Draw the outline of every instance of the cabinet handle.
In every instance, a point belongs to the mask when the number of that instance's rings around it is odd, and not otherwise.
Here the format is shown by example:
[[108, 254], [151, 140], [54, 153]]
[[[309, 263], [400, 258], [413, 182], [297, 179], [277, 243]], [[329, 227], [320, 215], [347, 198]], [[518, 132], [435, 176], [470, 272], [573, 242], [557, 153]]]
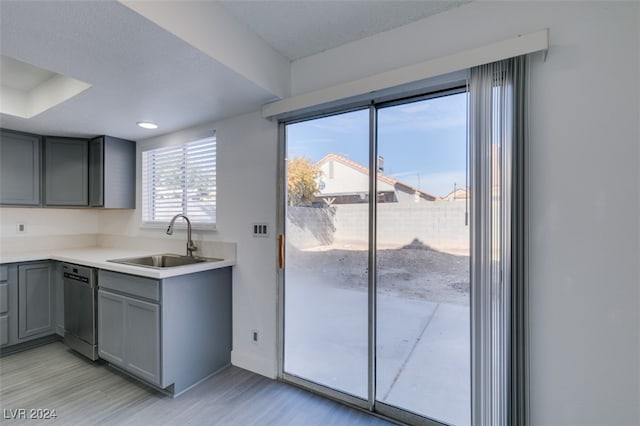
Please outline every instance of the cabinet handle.
[[285, 264], [284, 255], [284, 245], [285, 239], [284, 234], [280, 234], [279, 237], [279, 268], [282, 269], [284, 268], [284, 262]]

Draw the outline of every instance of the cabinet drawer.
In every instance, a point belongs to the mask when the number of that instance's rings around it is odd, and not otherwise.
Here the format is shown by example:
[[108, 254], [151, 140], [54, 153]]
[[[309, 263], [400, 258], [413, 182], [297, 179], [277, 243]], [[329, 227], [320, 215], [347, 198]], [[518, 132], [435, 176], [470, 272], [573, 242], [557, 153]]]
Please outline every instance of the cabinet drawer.
[[4, 282], [6, 283], [0, 283], [0, 314], [3, 314], [8, 312], [8, 283]]
[[0, 265], [0, 281], [7, 281], [8, 273], [8, 267], [5, 265]]
[[114, 290], [123, 293], [144, 298], [149, 300], [160, 301], [160, 288], [159, 281], [157, 280], [130, 275], [108, 271], [100, 270], [98, 284], [100, 288]]
[[2, 316], [0, 316], [0, 346], [7, 345], [9, 340], [8, 318], [7, 314]]

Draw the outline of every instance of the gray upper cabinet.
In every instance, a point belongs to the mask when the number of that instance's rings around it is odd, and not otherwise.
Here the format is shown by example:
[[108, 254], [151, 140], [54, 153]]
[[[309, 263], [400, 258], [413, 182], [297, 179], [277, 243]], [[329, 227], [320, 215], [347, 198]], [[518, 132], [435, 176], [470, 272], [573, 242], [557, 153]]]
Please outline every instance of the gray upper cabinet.
[[88, 206], [88, 180], [89, 176], [88, 141], [84, 139], [51, 137], [46, 137], [45, 142], [45, 206]]
[[135, 209], [135, 165], [136, 149], [135, 142], [107, 136], [100, 136], [89, 141], [89, 202], [91, 207], [118, 208]]
[[41, 138], [35, 135], [0, 129], [0, 204], [9, 205], [39, 206], [41, 197]]
[[99, 137], [89, 141], [89, 203], [91, 207], [104, 207], [104, 137]]
[[135, 209], [136, 167], [136, 142], [108, 136], [100, 136], [90, 140], [77, 138], [55, 137], [45, 137], [43, 143], [41, 136], [0, 128], [0, 205], [62, 207], [87, 207]]

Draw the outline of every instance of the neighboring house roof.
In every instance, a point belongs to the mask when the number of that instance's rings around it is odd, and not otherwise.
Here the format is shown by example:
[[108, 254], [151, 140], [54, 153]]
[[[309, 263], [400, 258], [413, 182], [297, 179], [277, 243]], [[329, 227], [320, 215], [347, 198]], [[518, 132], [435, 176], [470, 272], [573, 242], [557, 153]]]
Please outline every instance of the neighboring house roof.
[[[418, 193], [421, 197], [433, 201], [437, 201], [438, 197], [390, 177], [378, 172], [377, 179], [405, 192], [412, 193]], [[332, 160], [354, 169], [366, 175], [369, 175], [369, 169], [366, 167], [358, 163], [339, 155], [332, 153], [330, 153], [315, 164], [318, 168], [328, 161]]]
[[452, 191], [448, 194], [445, 196], [441, 198], [444, 200], [458, 200], [462, 199], [463, 200], [469, 198], [469, 191], [463, 188], [458, 188], [453, 191]]

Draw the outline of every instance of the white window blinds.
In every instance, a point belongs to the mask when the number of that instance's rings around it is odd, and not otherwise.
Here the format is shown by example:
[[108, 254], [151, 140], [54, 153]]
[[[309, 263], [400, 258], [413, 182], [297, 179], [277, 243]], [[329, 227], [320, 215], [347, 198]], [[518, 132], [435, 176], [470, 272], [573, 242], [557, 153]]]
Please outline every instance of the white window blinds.
[[195, 224], [210, 226], [215, 225], [216, 217], [216, 136], [174, 146], [150, 150], [142, 153], [142, 218], [143, 224], [167, 224], [175, 214], [184, 214]]

